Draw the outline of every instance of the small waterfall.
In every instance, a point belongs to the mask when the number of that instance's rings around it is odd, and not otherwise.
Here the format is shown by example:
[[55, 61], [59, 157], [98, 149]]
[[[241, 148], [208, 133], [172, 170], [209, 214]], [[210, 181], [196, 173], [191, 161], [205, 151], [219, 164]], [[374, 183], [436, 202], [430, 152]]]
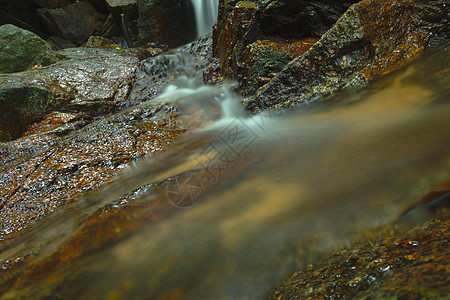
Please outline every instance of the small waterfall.
[[197, 38], [211, 32], [213, 25], [217, 18], [218, 12], [218, 0], [190, 0], [192, 5], [194, 9], [196, 24]]

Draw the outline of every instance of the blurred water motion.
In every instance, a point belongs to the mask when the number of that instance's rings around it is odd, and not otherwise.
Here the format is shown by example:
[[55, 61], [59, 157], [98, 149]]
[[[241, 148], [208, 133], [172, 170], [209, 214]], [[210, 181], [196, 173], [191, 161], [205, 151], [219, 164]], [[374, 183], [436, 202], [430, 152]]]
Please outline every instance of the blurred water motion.
[[[222, 109], [222, 116], [187, 137], [165, 153], [141, 162], [105, 191], [90, 195], [72, 218], [68, 213], [48, 227], [58, 231], [63, 219], [75, 218], [77, 222], [100, 207], [145, 184], [156, 182], [166, 187], [156, 195], [147, 194], [148, 199], [164, 197], [181, 211], [164, 220], [144, 225], [135, 233], [86, 256], [71, 261], [29, 282], [17, 280], [0, 299], [59, 297], [66, 299], [144, 298], [149, 299], [264, 299], [275, 284], [300, 267], [337, 248], [368, 238], [367, 232], [394, 221], [405, 206], [419, 199], [436, 184], [450, 178], [450, 117], [448, 62], [428, 57], [356, 94], [349, 93], [327, 100], [329, 104], [295, 112], [275, 112], [247, 117], [239, 107], [238, 99], [220, 87], [172, 88], [171, 93], [161, 97], [159, 101], [177, 101], [181, 107], [199, 106], [198, 110], [211, 110], [211, 119], [215, 117], [214, 109]], [[66, 236], [74, 230], [69, 226]]]

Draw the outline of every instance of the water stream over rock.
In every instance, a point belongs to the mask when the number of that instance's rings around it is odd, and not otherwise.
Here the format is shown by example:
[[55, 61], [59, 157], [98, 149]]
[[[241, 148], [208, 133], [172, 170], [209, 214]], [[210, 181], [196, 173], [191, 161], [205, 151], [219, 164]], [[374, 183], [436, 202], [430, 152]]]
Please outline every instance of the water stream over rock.
[[[295, 112], [281, 111], [248, 116], [242, 108], [238, 98], [230, 90], [230, 83], [219, 86], [202, 86], [197, 75], [188, 71], [156, 98], [130, 110], [163, 103], [179, 106], [179, 110], [202, 120], [201, 128], [190, 134], [166, 151], [141, 161], [104, 189], [90, 194], [78, 203], [68, 205], [57, 214], [41, 222], [34, 230], [3, 248], [0, 254], [0, 261], [31, 251], [30, 266], [2, 288], [0, 299], [38, 299], [56, 295], [65, 299], [143, 298], [156, 299], [257, 299], [266, 297], [275, 284], [298, 268], [337, 248], [365, 239], [367, 231], [387, 224], [396, 219], [405, 206], [419, 199], [436, 184], [450, 178], [449, 154], [450, 126], [448, 119], [450, 112], [447, 63], [428, 57], [358, 93], [346, 92], [328, 100], [328, 106], [303, 107]], [[73, 245], [90, 238], [80, 233], [88, 217], [103, 207], [113, 207], [131, 193], [133, 201], [144, 204], [127, 212], [130, 218], [139, 213], [163, 216], [142, 224], [133, 232], [81, 256], [61, 255]], [[177, 213], [169, 213], [161, 204], [170, 203]]]
[[196, 22], [197, 38], [211, 32], [213, 25], [217, 18], [218, 12], [218, 0], [190, 0], [194, 10]]

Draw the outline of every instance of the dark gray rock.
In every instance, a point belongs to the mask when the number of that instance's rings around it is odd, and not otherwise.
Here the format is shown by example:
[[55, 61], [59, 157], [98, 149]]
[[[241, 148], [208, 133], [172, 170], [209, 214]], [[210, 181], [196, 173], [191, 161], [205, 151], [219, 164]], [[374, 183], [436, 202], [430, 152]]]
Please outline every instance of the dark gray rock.
[[[102, 115], [108, 115], [128, 106], [128, 97], [132, 87], [136, 70], [139, 62], [149, 54], [145, 51], [133, 50], [99, 49], [89, 48], [75, 48], [58, 51], [59, 56], [64, 56], [68, 59], [44, 68], [39, 68], [19, 73], [0, 75], [0, 140], [10, 140], [20, 137], [32, 123], [39, 122], [50, 112], [56, 110], [64, 112], [81, 112], [91, 117]], [[134, 96], [139, 99], [139, 93]]]
[[178, 0], [167, 0], [163, 1], [155, 0], [138, 0], [139, 24], [138, 22], [139, 34], [139, 38], [141, 46], [145, 46], [150, 45], [165, 48], [173, 48], [187, 43], [195, 39], [195, 20], [186, 17], [193, 14], [190, 1]]
[[23, 71], [31, 68], [35, 65], [48, 65], [58, 60], [57, 59], [55, 54], [47, 43], [39, 37], [33, 33], [10, 24], [0, 26], [0, 73], [9, 73]]
[[53, 35], [61, 37], [66, 39], [77, 45], [80, 45], [93, 33], [97, 26], [98, 18], [97, 10], [87, 1], [81, 1], [70, 5], [68, 5], [58, 9], [49, 9], [45, 8], [39, 9], [37, 11], [46, 29]]

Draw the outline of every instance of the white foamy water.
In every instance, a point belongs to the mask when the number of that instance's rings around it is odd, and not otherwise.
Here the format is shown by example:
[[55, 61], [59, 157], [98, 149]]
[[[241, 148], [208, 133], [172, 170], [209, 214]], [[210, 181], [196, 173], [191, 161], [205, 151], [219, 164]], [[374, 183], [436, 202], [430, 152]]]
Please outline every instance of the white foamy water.
[[211, 32], [213, 26], [217, 18], [218, 12], [218, 0], [190, 0], [194, 9], [196, 22], [197, 38]]

